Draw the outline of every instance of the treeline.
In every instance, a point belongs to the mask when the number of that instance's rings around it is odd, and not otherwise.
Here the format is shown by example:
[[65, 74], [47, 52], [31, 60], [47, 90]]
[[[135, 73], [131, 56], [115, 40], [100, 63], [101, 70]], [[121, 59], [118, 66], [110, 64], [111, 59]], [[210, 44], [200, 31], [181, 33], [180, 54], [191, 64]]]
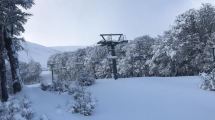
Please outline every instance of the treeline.
[[[119, 77], [130, 77], [153, 76], [182, 76], [197, 75], [201, 72], [209, 72], [213, 67], [212, 48], [215, 43], [215, 7], [210, 4], [203, 4], [200, 9], [191, 9], [180, 15], [176, 19], [174, 24], [170, 30], [166, 31], [161, 35], [157, 37], [151, 37], [147, 35], [139, 37], [133, 40], [126, 44], [119, 45], [116, 50], [117, 54], [118, 71]], [[96, 78], [111, 78], [111, 62], [108, 58], [109, 55], [107, 47], [95, 46], [78, 50], [74, 52], [67, 52], [54, 55], [49, 58], [48, 64], [53, 64], [55, 72], [60, 79], [65, 80], [73, 80], [76, 72], [77, 72], [77, 66], [81, 66], [83, 69]]]

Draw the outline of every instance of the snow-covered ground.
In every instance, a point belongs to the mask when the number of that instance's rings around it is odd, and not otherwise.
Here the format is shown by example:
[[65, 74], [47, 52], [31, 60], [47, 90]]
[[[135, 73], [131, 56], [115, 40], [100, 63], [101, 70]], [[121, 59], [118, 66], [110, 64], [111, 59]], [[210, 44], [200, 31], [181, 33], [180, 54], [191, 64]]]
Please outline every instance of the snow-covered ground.
[[[206, 91], [199, 89], [200, 79], [199, 77], [162, 77], [145, 77], [141, 78], [132, 78], [115, 80], [109, 79], [101, 80], [97, 80], [95, 85], [89, 88], [93, 95], [98, 101], [96, 109], [93, 115], [88, 117], [85, 117], [79, 114], [74, 114], [69, 111], [69, 105], [73, 102], [72, 97], [66, 94], [62, 94], [47, 92], [40, 90], [39, 85], [33, 85], [25, 87], [24, 92], [30, 99], [32, 102], [32, 106], [38, 116], [42, 115], [46, 115], [50, 120], [214, 120], [215, 100], [215, 96], [214, 92]], [[44, 78], [50, 81], [50, 74], [46, 72], [47, 73], [43, 73]]]

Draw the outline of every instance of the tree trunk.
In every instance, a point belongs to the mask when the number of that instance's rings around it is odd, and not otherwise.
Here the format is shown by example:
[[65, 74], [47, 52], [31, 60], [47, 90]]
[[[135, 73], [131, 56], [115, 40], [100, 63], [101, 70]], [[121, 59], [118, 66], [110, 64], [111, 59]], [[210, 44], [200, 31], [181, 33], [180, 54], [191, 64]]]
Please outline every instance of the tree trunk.
[[0, 37], [0, 74], [1, 90], [1, 100], [4, 102], [8, 100], [7, 84], [6, 77], [6, 68], [5, 61], [4, 57], [5, 59], [4, 52], [5, 54], [4, 44], [4, 40], [3, 29], [1, 26]]
[[7, 50], [7, 56], [8, 54], [10, 64], [12, 77], [13, 83], [13, 90], [14, 94], [21, 91], [22, 87], [20, 82], [21, 80], [19, 74], [19, 67], [18, 56], [15, 50], [14, 44], [11, 38], [7, 38], [5, 34], [5, 40], [4, 38], [5, 44], [5, 46]]

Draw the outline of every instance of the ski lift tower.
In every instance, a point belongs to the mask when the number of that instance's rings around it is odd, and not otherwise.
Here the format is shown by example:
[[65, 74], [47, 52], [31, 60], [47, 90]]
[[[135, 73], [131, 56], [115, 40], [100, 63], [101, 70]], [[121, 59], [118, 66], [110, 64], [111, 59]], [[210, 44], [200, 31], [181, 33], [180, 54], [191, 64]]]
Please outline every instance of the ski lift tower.
[[115, 50], [115, 46], [119, 45], [117, 44], [128, 43], [128, 40], [125, 40], [125, 36], [122, 34], [100, 34], [100, 36], [101, 36], [103, 40], [99, 41], [98, 44], [100, 44], [102, 46], [107, 46], [109, 51], [111, 52], [111, 56], [108, 58], [112, 59], [112, 73], [115, 80], [118, 79], [117, 72], [117, 65], [116, 60], [117, 58]]

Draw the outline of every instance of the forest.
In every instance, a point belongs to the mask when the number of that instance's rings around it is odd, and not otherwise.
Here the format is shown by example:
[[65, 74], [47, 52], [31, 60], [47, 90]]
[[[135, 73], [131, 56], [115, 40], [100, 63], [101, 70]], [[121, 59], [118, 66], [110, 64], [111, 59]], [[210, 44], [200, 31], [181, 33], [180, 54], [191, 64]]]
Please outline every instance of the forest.
[[[153, 37], [146, 35], [141, 36], [129, 41], [129, 43], [125, 44], [118, 45], [116, 49], [117, 56], [118, 70], [118, 74], [121, 78], [132, 77], [155, 76], [160, 76], [164, 77], [171, 76], [190, 76], [197, 75], [204, 72], [208, 73], [214, 68], [212, 51], [215, 44], [215, 7], [210, 4], [202, 4], [201, 9], [191, 9], [182, 14], [177, 16], [174, 23], [169, 30], [165, 31], [162, 35], [158, 35], [157, 37]], [[109, 49], [106, 47], [96, 45], [81, 49], [74, 52], [68, 52], [56, 54], [49, 58], [48, 65], [54, 64], [55, 72], [60, 79], [67, 80], [73, 80], [70, 78], [75, 78], [73, 74], [78, 70], [76, 67], [76, 63], [82, 63], [84, 70], [89, 71], [90, 74], [96, 78], [112, 78], [111, 62], [108, 58], [109, 54]]]

